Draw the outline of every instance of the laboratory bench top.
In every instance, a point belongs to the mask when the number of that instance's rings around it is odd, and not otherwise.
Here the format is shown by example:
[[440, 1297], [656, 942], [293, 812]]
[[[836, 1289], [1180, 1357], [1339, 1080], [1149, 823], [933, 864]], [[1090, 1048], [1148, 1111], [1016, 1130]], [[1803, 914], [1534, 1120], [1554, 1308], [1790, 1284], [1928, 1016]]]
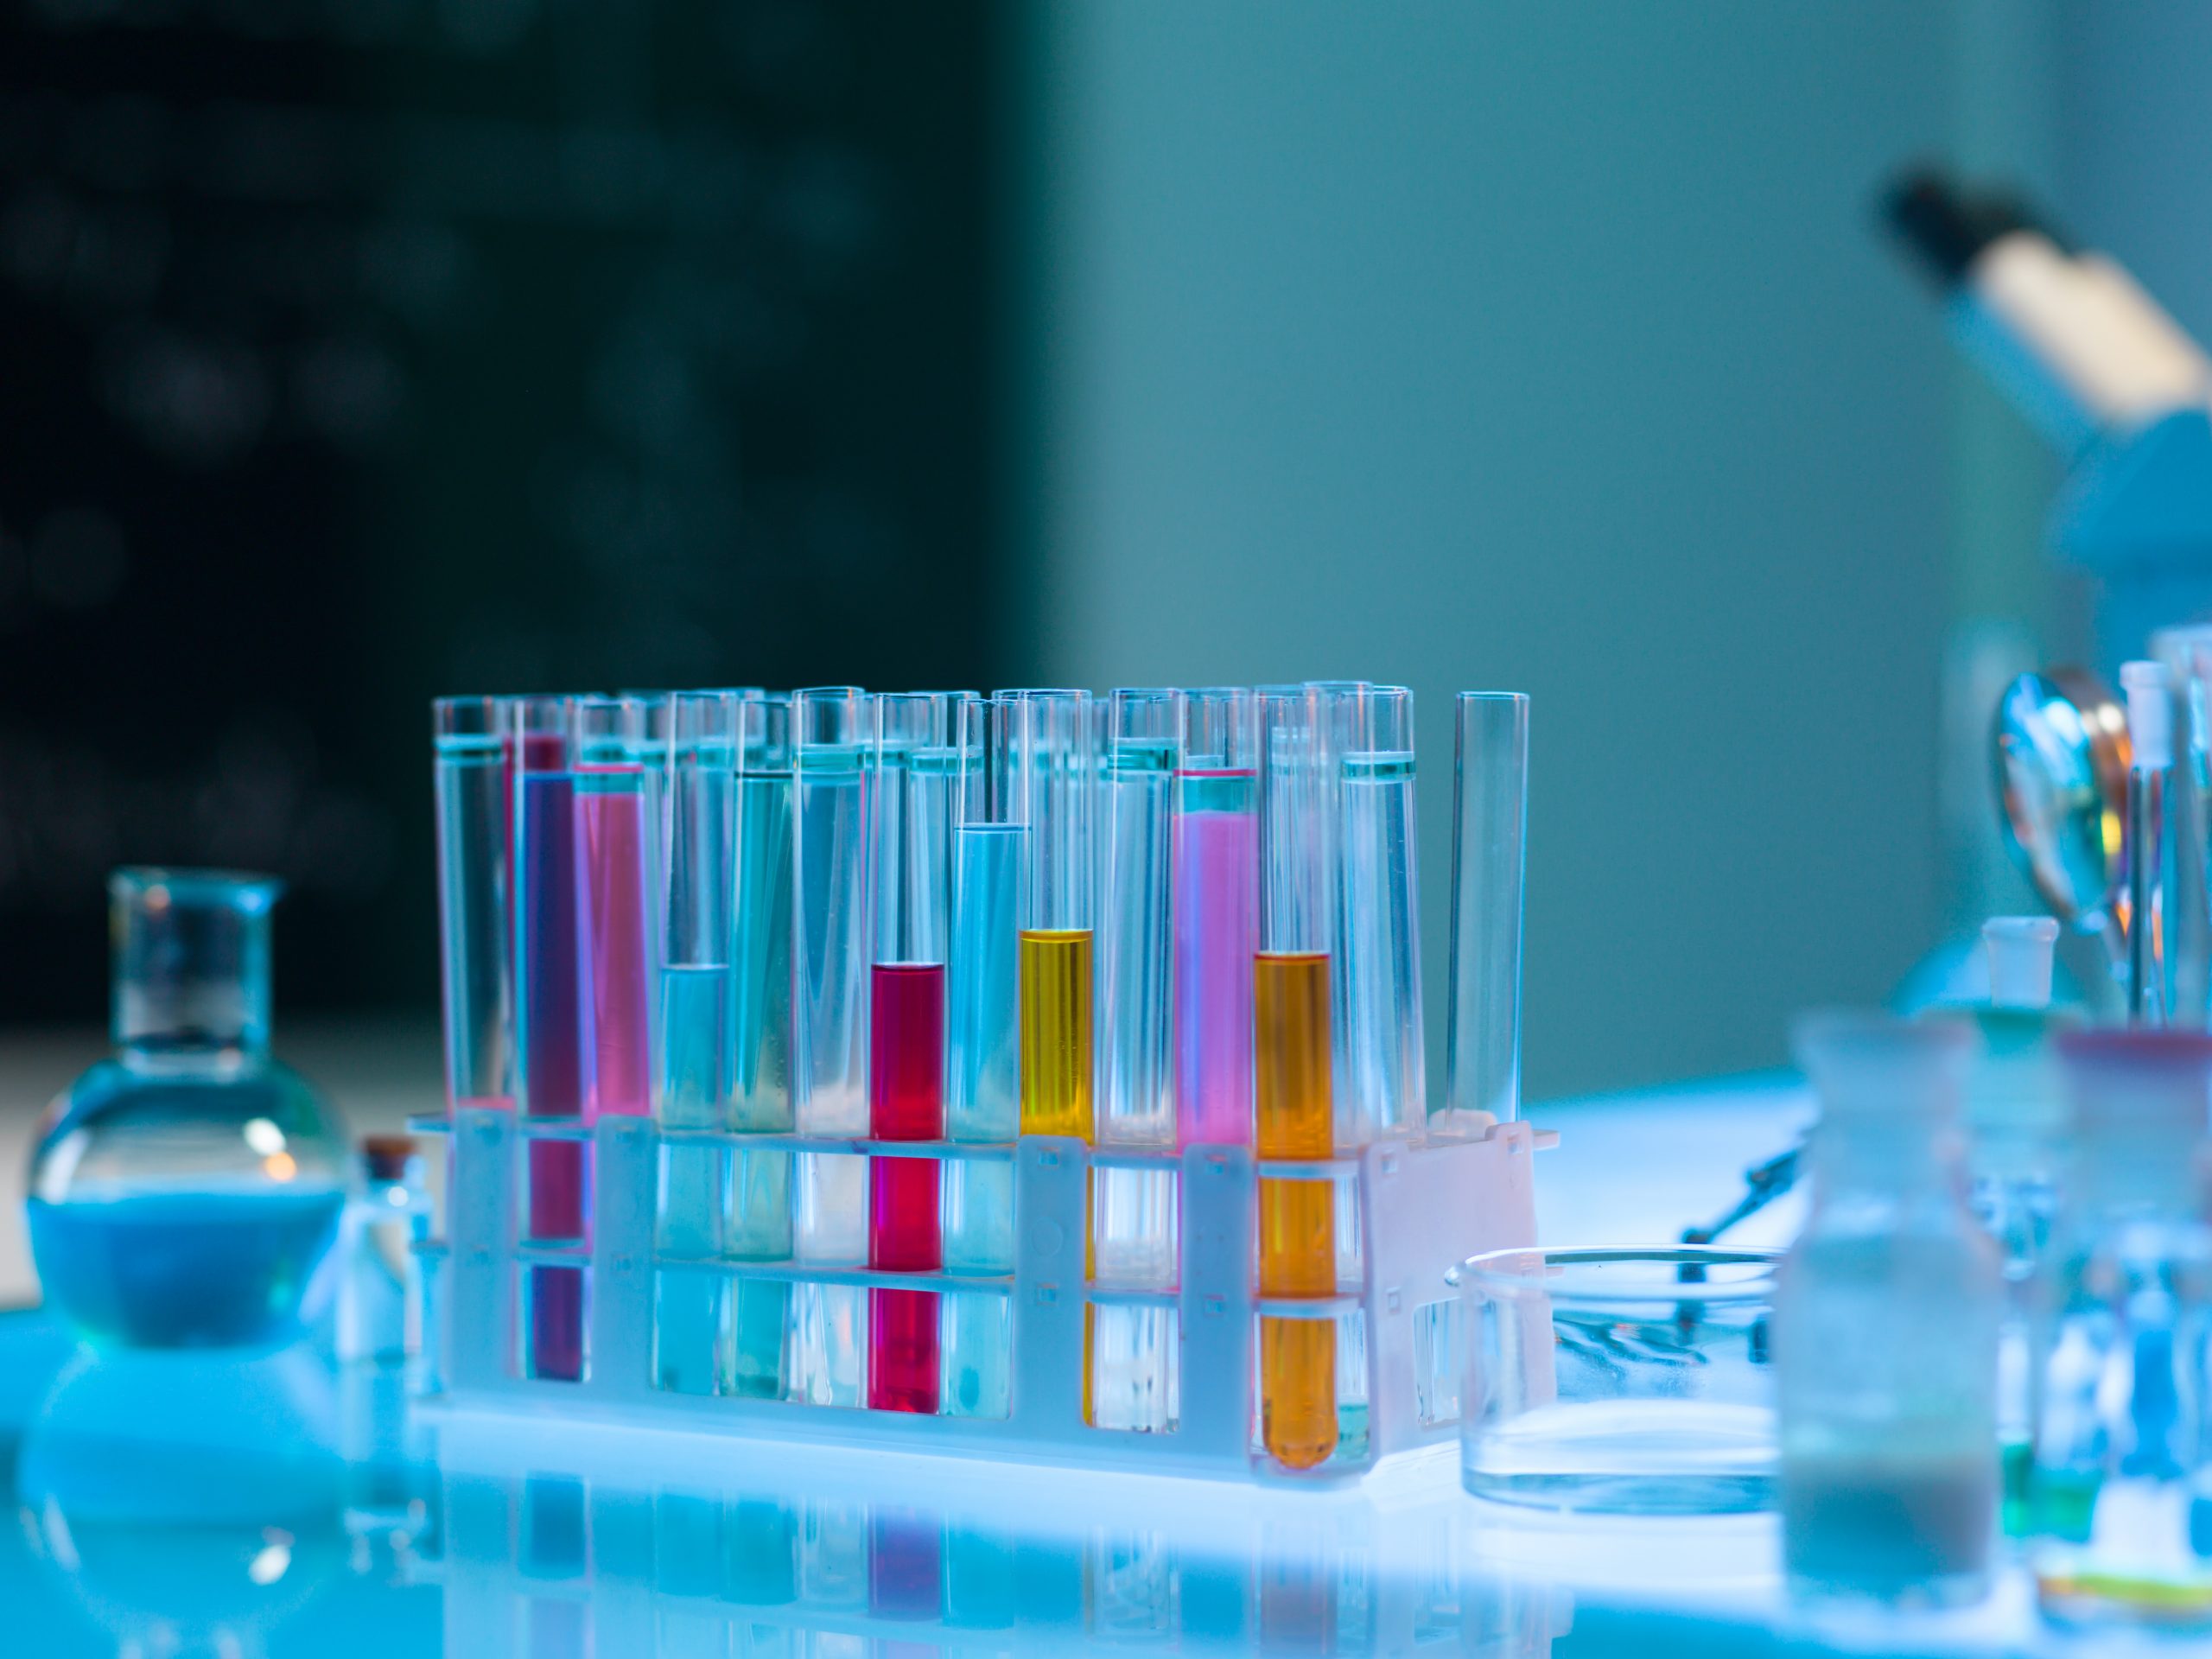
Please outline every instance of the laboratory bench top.
[[[1345, 1492], [1318, 1493], [489, 1419], [410, 1416], [397, 1377], [367, 1367], [334, 1367], [306, 1349], [246, 1362], [181, 1355], [92, 1360], [39, 1312], [19, 1230], [22, 1167], [37, 1108], [100, 1047], [91, 1035], [0, 1047], [0, 1453], [18, 1522], [0, 1529], [0, 1653], [454, 1656], [472, 1659], [608, 1659], [635, 1655], [1430, 1651], [1529, 1659], [1599, 1654], [2113, 1652], [2042, 1629], [2017, 1571], [1986, 1605], [1964, 1612], [1870, 1618], [1794, 1611], [1780, 1593], [1774, 1517], [1560, 1519], [1467, 1498], [1449, 1456]], [[1794, 1078], [1768, 1076], [1534, 1106], [1528, 1116], [1562, 1138], [1538, 1163], [1539, 1232], [1546, 1243], [1663, 1241], [1726, 1210], [1746, 1169], [1791, 1143], [1812, 1113]], [[437, 1098], [435, 1032], [397, 1026], [300, 1033], [287, 1055], [334, 1090], [356, 1129], [391, 1127]], [[1746, 1242], [1784, 1242], [1802, 1211], [1787, 1198], [1742, 1230]]]

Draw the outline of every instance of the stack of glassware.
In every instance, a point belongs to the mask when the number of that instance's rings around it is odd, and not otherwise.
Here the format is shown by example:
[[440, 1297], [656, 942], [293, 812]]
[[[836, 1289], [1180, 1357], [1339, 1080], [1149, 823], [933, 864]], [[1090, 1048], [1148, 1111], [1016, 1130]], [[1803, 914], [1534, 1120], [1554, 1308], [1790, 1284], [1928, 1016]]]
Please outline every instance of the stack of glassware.
[[[1449, 1083], [1433, 1110], [1424, 1070], [1411, 692], [1345, 681], [1281, 687], [873, 693], [856, 688], [442, 699], [435, 712], [454, 1205], [483, 1197], [468, 1147], [512, 1144], [513, 1211], [486, 1236], [512, 1264], [512, 1300], [460, 1301], [448, 1317], [461, 1342], [500, 1320], [505, 1371], [518, 1381], [588, 1384], [598, 1394], [856, 1408], [878, 1415], [1004, 1424], [1069, 1379], [1068, 1421], [1127, 1438], [1189, 1430], [1193, 1287], [1210, 1273], [1243, 1281], [1198, 1299], [1200, 1318], [1241, 1306], [1248, 1329], [1203, 1380], [1258, 1465], [1286, 1472], [1364, 1467], [1377, 1453], [1373, 1396], [1417, 1370], [1405, 1421], [1446, 1434], [1458, 1320], [1441, 1270], [1475, 1248], [1531, 1242], [1526, 1167], [1484, 1217], [1433, 1202], [1376, 1216], [1375, 1181], [1423, 1182], [1424, 1151], [1484, 1147], [1494, 1161], [1527, 1152], [1532, 1136], [1516, 1123], [1526, 698], [1461, 695]], [[634, 1201], [651, 1208], [648, 1354], [595, 1352], [594, 1333], [628, 1328], [605, 1302], [632, 1294], [604, 1235]], [[1080, 1355], [1048, 1357], [1046, 1307], [1072, 1290]], [[1023, 1282], [1065, 1245], [1080, 1250], [1080, 1283]], [[639, 1134], [650, 1137], [650, 1194], [624, 1188]], [[1064, 1226], [1044, 1194], [1071, 1173], [1076, 1210]], [[1388, 1278], [1389, 1331], [1368, 1302]]]
[[2049, 1006], [2055, 925], [2044, 918], [2001, 918], [1990, 924], [1992, 1002], [1913, 1023], [1872, 1015], [1817, 1017], [1801, 1025], [1798, 1047], [1823, 1109], [1812, 1144], [1814, 1207], [1780, 1274], [1774, 1343], [1780, 1378], [1781, 1496], [1792, 1584], [1811, 1596], [1952, 1606], [1980, 1599], [1991, 1586], [2001, 1532], [2029, 1566], [2044, 1615], [2061, 1624], [2212, 1630], [2212, 1229], [2207, 1209], [2208, 1103], [2212, 1103], [2212, 1035], [2162, 1028], [2088, 1030]]

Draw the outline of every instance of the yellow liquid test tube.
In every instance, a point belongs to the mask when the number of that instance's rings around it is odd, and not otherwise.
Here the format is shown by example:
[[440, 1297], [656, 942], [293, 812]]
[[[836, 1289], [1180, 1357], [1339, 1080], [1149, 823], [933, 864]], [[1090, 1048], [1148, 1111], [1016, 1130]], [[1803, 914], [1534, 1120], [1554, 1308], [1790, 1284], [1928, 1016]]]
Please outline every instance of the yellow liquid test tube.
[[[1262, 952], [1255, 957], [1255, 1121], [1256, 1155], [1262, 1160], [1319, 1160], [1334, 1154], [1328, 954]], [[1262, 1316], [1260, 1332], [1262, 1442], [1272, 1457], [1288, 1468], [1311, 1468], [1325, 1461], [1337, 1447], [1336, 1331], [1333, 1319]], [[1329, 1179], [1262, 1179], [1259, 1183], [1259, 1293], [1262, 1297], [1327, 1298], [1336, 1294], [1333, 1186]]]
[[1090, 929], [1024, 929], [1019, 933], [1019, 1013], [1021, 1076], [1020, 1129], [1022, 1135], [1071, 1135], [1090, 1143], [1094, 1138], [1092, 1094], [1092, 977], [1093, 934]]
[[[1018, 957], [1021, 1079], [1020, 1132], [1024, 1135], [1072, 1135], [1088, 1143], [1095, 1138], [1092, 1099], [1092, 931], [1036, 929], [1020, 931]], [[1086, 1307], [1080, 1409], [1085, 1424], [1096, 1420], [1092, 1396], [1091, 1319]], [[1084, 1274], [1092, 1276], [1091, 1241], [1086, 1226]]]

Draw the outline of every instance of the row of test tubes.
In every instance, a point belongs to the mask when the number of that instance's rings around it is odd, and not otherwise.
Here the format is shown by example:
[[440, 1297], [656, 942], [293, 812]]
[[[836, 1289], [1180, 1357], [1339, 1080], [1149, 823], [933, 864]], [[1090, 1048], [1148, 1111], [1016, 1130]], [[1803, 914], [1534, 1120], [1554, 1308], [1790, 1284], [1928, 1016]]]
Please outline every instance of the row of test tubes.
[[[517, 1111], [533, 1126], [523, 1160], [520, 1374], [569, 1381], [586, 1375], [589, 1265], [559, 1253], [590, 1237], [591, 1123], [609, 1115], [650, 1116], [659, 1133], [652, 1380], [662, 1390], [989, 1419], [1007, 1415], [1016, 1138], [1068, 1136], [1091, 1147], [1083, 1421], [1101, 1430], [1171, 1433], [1178, 1422], [1179, 1153], [1192, 1146], [1246, 1147], [1274, 1172], [1260, 1179], [1255, 1293], [1273, 1304], [1338, 1299], [1357, 1236], [1341, 1159], [1375, 1141], [1471, 1137], [1516, 1115], [1527, 699], [1510, 693], [1459, 697], [1448, 1085], [1432, 1103], [1424, 1073], [1412, 694], [1403, 687], [1334, 682], [1251, 688], [872, 693], [855, 688], [442, 699], [434, 710], [450, 1106]], [[1308, 1470], [1339, 1454], [1360, 1319], [1260, 1316], [1256, 1440], [1280, 1467]]]

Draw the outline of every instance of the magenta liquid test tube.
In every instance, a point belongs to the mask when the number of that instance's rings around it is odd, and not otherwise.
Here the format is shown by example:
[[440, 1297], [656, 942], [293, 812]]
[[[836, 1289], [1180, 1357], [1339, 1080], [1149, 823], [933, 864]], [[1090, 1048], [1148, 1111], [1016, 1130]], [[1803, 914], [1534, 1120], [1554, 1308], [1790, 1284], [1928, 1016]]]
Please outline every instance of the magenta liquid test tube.
[[[583, 1096], [575, 775], [570, 768], [567, 701], [559, 697], [525, 697], [514, 701], [515, 839], [519, 863], [516, 959], [520, 986], [521, 1096], [524, 1112], [531, 1117], [580, 1120]], [[555, 1380], [582, 1380], [585, 1366], [585, 1268], [534, 1263], [526, 1268], [524, 1361], [530, 1376]], [[526, 1145], [526, 1232], [534, 1243], [582, 1243], [588, 1237], [586, 1146], [578, 1140], [531, 1139]]]
[[[973, 694], [914, 693], [876, 696], [870, 824], [876, 893], [872, 924], [875, 946], [871, 988], [870, 1136], [879, 1141], [938, 1141], [944, 1137], [945, 985], [950, 921], [955, 721], [958, 706]], [[940, 1406], [939, 1298], [934, 1291], [879, 1287], [870, 1290], [867, 1402], [872, 1408], [934, 1414]], [[905, 1158], [878, 1153], [870, 1159], [868, 1261], [878, 1270], [934, 1273], [943, 1267], [938, 1160], [932, 1158]]]

